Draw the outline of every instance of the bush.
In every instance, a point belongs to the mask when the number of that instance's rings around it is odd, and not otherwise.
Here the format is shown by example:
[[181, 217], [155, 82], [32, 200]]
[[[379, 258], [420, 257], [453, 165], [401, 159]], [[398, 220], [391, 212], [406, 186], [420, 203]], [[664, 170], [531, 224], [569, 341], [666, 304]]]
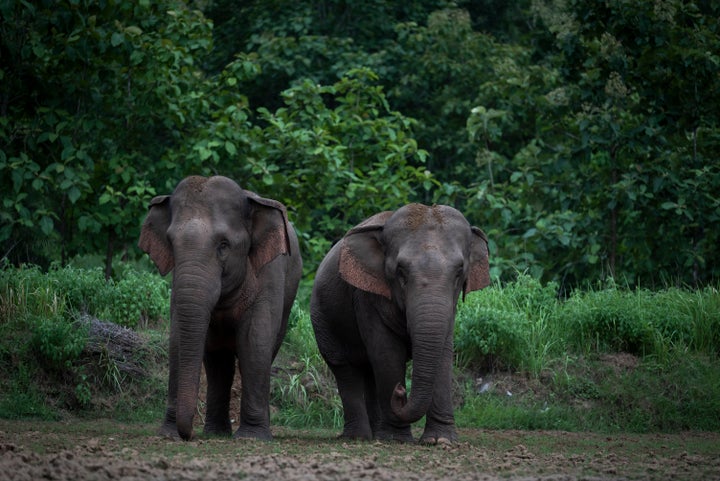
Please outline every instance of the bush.
[[167, 282], [156, 274], [120, 266], [115, 277], [106, 281], [101, 268], [78, 268], [74, 267], [52, 268], [45, 275], [35, 266], [16, 269], [8, 268], [0, 270], [0, 295], [3, 301], [1, 318], [27, 318], [31, 316], [42, 318], [52, 317], [56, 311], [69, 320], [83, 314], [88, 314], [127, 327], [146, 327], [151, 323], [169, 319], [170, 290]]
[[556, 346], [560, 334], [550, 321], [559, 306], [556, 295], [557, 286], [553, 283], [543, 286], [538, 280], [526, 275], [519, 275], [515, 282], [504, 285], [496, 284], [467, 296], [466, 301], [458, 307], [455, 329], [455, 348], [458, 365], [467, 367], [473, 365], [493, 370], [500, 368], [515, 369], [527, 369], [536, 374], [542, 369], [546, 358]]
[[64, 299], [69, 310], [76, 313], [94, 313], [102, 309], [107, 300], [111, 295], [112, 283], [106, 282], [103, 271], [100, 267], [92, 268], [79, 268], [67, 266], [62, 268], [54, 267], [50, 269], [46, 275], [48, 281], [59, 295]]
[[49, 367], [56, 370], [71, 369], [72, 363], [78, 359], [87, 342], [87, 329], [81, 322], [70, 322], [60, 316], [43, 319], [39, 318], [34, 320], [31, 335], [31, 345]]
[[623, 290], [612, 284], [605, 289], [576, 292], [563, 306], [559, 313], [559, 322], [565, 329], [569, 348], [579, 353], [600, 352], [627, 352], [640, 355], [666, 356], [672, 351], [691, 349], [712, 354], [720, 353], [720, 336], [717, 331], [720, 326], [720, 296], [716, 289], [707, 288], [701, 291], [690, 291], [673, 288], [655, 292], [643, 289]]
[[[107, 323], [93, 322], [91, 318], [100, 317], [125, 326], [143, 327], [169, 317], [169, 290], [166, 282], [156, 275], [125, 268], [118, 271], [116, 278], [106, 282], [101, 269], [51, 268], [46, 274], [34, 266], [15, 268], [4, 266], [0, 271], [0, 371], [7, 373], [0, 381], [0, 416], [9, 418], [31, 416], [52, 417], [54, 408], [91, 408], [96, 397], [125, 390], [125, 378], [134, 383], [146, 378], [146, 374], [125, 376], [133, 357], [143, 364], [149, 355], [146, 349], [135, 348], [119, 352], [118, 338], [105, 336], [89, 339], [91, 327]], [[158, 388], [156, 384], [149, 392], [156, 397]]]
[[119, 325], [132, 328], [139, 327], [147, 328], [150, 323], [163, 319], [169, 319], [169, 290], [167, 282], [155, 274], [128, 269], [124, 269], [118, 280], [109, 283], [108, 296], [102, 308], [97, 308], [96, 316]]

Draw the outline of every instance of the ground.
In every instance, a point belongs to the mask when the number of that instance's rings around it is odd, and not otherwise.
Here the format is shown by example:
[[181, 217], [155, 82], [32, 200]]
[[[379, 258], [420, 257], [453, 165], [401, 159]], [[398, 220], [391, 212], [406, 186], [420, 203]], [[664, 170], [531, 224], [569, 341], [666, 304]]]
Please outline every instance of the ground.
[[384, 480], [492, 480], [601, 481], [631, 479], [668, 480], [720, 480], [720, 433], [626, 434], [571, 433], [552, 431], [502, 431], [460, 429], [461, 442], [455, 445], [427, 446], [372, 442], [345, 442], [335, 438], [335, 433], [327, 431], [300, 431], [274, 427], [275, 440], [269, 443], [226, 439], [199, 439], [189, 442], [173, 442], [154, 436], [155, 426], [122, 423], [108, 420], [75, 420], [60, 422], [0, 421], [0, 480], [69, 480], [136, 479], [177, 480], [226, 479], [304, 481], [333, 481], [363, 479]]

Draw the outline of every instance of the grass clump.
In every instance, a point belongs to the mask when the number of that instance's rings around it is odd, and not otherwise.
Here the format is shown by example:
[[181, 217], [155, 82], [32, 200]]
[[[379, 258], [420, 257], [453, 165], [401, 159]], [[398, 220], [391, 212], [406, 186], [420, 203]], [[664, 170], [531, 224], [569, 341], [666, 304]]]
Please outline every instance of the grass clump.
[[522, 274], [514, 283], [503, 285], [497, 283], [486, 289], [472, 293], [458, 307], [455, 328], [455, 342], [456, 362], [461, 367], [473, 367], [486, 370], [506, 369], [528, 371], [535, 375], [540, 372], [550, 356], [560, 349], [561, 334], [552, 320], [559, 306], [556, 294], [557, 287], [554, 283], [543, 287], [539, 281]]
[[711, 354], [720, 353], [720, 295], [716, 289], [708, 288], [697, 291], [682, 290], [675, 288], [654, 292], [644, 289], [621, 289], [612, 283], [605, 289], [576, 292], [563, 305], [558, 314], [558, 323], [566, 334], [566, 347], [573, 351], [587, 354], [591, 352], [627, 352], [642, 356], [653, 356], [666, 357], [670, 352], [687, 350]]
[[321, 356], [316, 344], [309, 313], [296, 300], [291, 313], [290, 326], [275, 366], [279, 366], [272, 379], [271, 394], [271, 405], [276, 409], [273, 418], [273, 423], [296, 428], [315, 427], [339, 429], [343, 423], [342, 404], [336, 390], [335, 379]]
[[[128, 369], [130, 364], [150, 363], [153, 355], [146, 353], [148, 343], [137, 341], [122, 353], [118, 351], [121, 337], [108, 335], [112, 331], [130, 333], [122, 324], [135, 327], [142, 322], [162, 325], [165, 314], [169, 309], [169, 289], [159, 277], [131, 270], [118, 274], [118, 278], [105, 281], [101, 269], [84, 269], [69, 267], [42, 272], [37, 266], [14, 268], [4, 266], [0, 271], [0, 368], [6, 374], [0, 381], [0, 417], [9, 418], [37, 417], [56, 418], [65, 410], [82, 411], [104, 406], [103, 398], [125, 390], [135, 390], [150, 377], [150, 370], [142, 371]], [[97, 314], [119, 323], [99, 321]], [[100, 325], [111, 326], [103, 330], [97, 330]]]
[[566, 300], [557, 299], [554, 284], [543, 285], [527, 276], [519, 276], [515, 282], [504, 285], [496, 284], [471, 296], [458, 308], [455, 342], [458, 367], [465, 370], [464, 396], [458, 410], [458, 423], [462, 425], [504, 428], [588, 430], [670, 431], [687, 429], [720, 430], [720, 371], [717, 366], [720, 349], [720, 295], [715, 287], [698, 290], [671, 288], [658, 291], [622, 288], [611, 282], [601, 288], [577, 291]]

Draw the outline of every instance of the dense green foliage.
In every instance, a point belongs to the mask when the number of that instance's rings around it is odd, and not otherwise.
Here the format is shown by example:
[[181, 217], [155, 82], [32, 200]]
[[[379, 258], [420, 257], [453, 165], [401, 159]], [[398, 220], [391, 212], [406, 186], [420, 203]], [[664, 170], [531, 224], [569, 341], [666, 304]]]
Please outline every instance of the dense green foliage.
[[[157, 349], [163, 351], [165, 332], [163, 319], [169, 319], [169, 285], [157, 275], [126, 268], [110, 282], [106, 282], [101, 269], [55, 268], [43, 274], [38, 267], [17, 269], [5, 267], [0, 272], [0, 369], [7, 374], [0, 383], [0, 417], [22, 417], [27, 416], [56, 417], [61, 410], [89, 407], [101, 399], [103, 390], [125, 392], [127, 385], [143, 390], [144, 395], [154, 391], [153, 399], [157, 399], [158, 385], [148, 386], [138, 385], [147, 380], [123, 376], [117, 363], [125, 360], [114, 359], [109, 354], [110, 346], [93, 357], [88, 351], [90, 314], [124, 326], [147, 329], [151, 325], [159, 334], [152, 336]], [[133, 352], [139, 362], [154, 364], [155, 360], [149, 359], [146, 352]], [[99, 344], [111, 342], [110, 338], [93, 340]]]
[[[563, 302], [556, 297], [554, 284], [545, 285], [528, 276], [520, 276], [516, 281], [472, 293], [458, 307], [455, 338], [457, 419], [460, 426], [473, 427], [618, 431], [718, 430], [720, 327], [720, 293], [714, 288], [691, 291], [672, 288], [654, 292], [621, 288], [613, 284], [578, 292]], [[58, 418], [66, 412], [157, 422], [162, 415], [167, 377], [168, 284], [155, 275], [145, 275], [124, 266], [111, 283], [104, 283], [100, 269], [62, 268], [43, 274], [38, 268], [0, 269], [0, 369], [6, 374], [0, 381], [0, 417]], [[304, 293], [293, 308], [288, 333], [275, 364], [271, 387], [273, 423], [299, 428], [342, 426], [342, 408], [331, 373], [317, 350]], [[99, 314], [138, 329], [146, 344], [112, 357], [110, 338], [92, 336], [87, 319]], [[153, 293], [131, 310], [113, 307], [112, 298], [123, 299], [138, 292]], [[122, 372], [130, 361], [135, 360], [144, 368], [129, 375]]]
[[552, 0], [430, 2], [426, 0], [395, 2], [172, 0], [128, 2], [117, 0], [7, 1], [0, 3], [0, 253], [13, 263], [66, 264], [77, 255], [104, 254], [108, 278], [115, 252], [131, 258], [141, 255], [135, 245], [146, 206], [153, 195], [168, 193], [184, 175], [220, 173], [237, 179], [243, 186], [284, 202], [300, 234], [308, 278], [327, 249], [347, 228], [368, 215], [412, 201], [451, 203], [490, 235], [493, 276], [508, 280], [518, 269], [567, 289], [610, 277], [657, 288], [672, 284], [708, 285], [718, 278], [720, 231], [720, 124], [720, 3], [673, 0], [608, 1]]
[[691, 351], [714, 357], [720, 353], [720, 296], [716, 287], [692, 291], [670, 288], [657, 291], [622, 288], [611, 282], [599, 289], [576, 291], [568, 300], [559, 300], [556, 295], [557, 286], [553, 284], [542, 285], [539, 281], [525, 275], [506, 285], [496, 284], [490, 288], [473, 293], [459, 306], [455, 329], [457, 364], [463, 367], [476, 362], [488, 370], [505, 369], [525, 371], [537, 376], [550, 361], [568, 354], [595, 355], [607, 352], [621, 352], [664, 360], [672, 353]]

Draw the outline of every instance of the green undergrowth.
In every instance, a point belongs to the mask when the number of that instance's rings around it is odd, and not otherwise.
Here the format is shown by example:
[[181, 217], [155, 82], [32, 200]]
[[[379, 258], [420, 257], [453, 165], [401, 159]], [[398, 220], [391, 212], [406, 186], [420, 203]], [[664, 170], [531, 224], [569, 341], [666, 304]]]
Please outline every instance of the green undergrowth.
[[459, 426], [498, 429], [554, 429], [572, 431], [616, 432], [627, 431], [640, 433], [655, 432], [670, 432], [686, 430], [720, 431], [720, 386], [717, 360], [703, 355], [677, 353], [672, 359], [659, 363], [652, 357], [640, 358], [627, 354], [615, 354], [567, 359], [550, 366], [540, 377], [502, 374], [490, 376], [481, 394], [477, 386], [466, 386], [467, 397], [456, 411], [456, 419]]
[[166, 335], [169, 306], [169, 291], [167, 283], [157, 275], [122, 266], [113, 278], [106, 280], [102, 270], [70, 267], [53, 268], [46, 272], [31, 267], [0, 269], [0, 369], [5, 374], [0, 381], [0, 417], [9, 418], [37, 417], [43, 419], [58, 419], [69, 413], [84, 415], [101, 411], [129, 419], [143, 417], [141, 413], [151, 409], [144, 404], [163, 399], [165, 379], [158, 383], [166, 361], [157, 362], [166, 357]]
[[[516, 280], [469, 294], [458, 306], [455, 330], [455, 409], [458, 426], [500, 429], [550, 429], [609, 432], [623, 431], [644, 432], [691, 430], [720, 431], [720, 296], [717, 288], [650, 290], [617, 286], [613, 283], [577, 291], [565, 299], [558, 298], [555, 284], [544, 284], [521, 274]], [[67, 416], [108, 417], [134, 422], [160, 422], [167, 390], [168, 283], [157, 275], [124, 266], [107, 282], [99, 270], [82, 268], [52, 269], [45, 273], [36, 268], [0, 268], [0, 390], [0, 418], [60, 419]], [[295, 429], [327, 428], [341, 430], [342, 410], [334, 379], [317, 350], [309, 314], [309, 284], [304, 283], [291, 314], [287, 336], [274, 364], [271, 385], [271, 423]]]

